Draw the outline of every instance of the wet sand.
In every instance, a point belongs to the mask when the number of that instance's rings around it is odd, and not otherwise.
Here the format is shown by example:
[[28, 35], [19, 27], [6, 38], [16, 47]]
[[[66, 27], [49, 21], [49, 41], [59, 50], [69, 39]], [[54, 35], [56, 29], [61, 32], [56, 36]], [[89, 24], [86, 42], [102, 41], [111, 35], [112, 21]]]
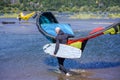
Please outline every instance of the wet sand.
[[120, 78], [119, 74], [120, 76], [120, 67], [115, 67], [113, 68], [99, 69], [85, 70], [78, 70], [74, 72], [77, 73], [73, 75], [69, 77], [68, 77], [64, 75], [59, 75], [58, 73], [58, 79], [56, 80], [119, 80]]
[[[107, 57], [103, 57], [108, 55], [111, 53], [107, 54], [106, 51], [106, 55], [100, 52], [102, 54], [96, 55], [91, 55], [94, 54], [97, 52], [89, 54], [90, 53], [86, 51], [82, 57], [83, 58], [72, 60], [66, 60], [65, 65], [68, 69], [72, 69], [74, 73], [72, 76], [68, 77], [63, 74], [60, 74], [50, 70], [51, 69], [53, 69], [57, 67], [57, 63], [55, 58], [45, 54], [44, 53], [42, 49], [42, 46], [48, 42], [38, 31], [36, 25], [34, 24], [24, 23], [26, 24], [21, 24], [9, 25], [11, 24], [6, 25], [0, 24], [3, 26], [0, 26], [0, 80], [120, 80], [120, 60], [119, 56], [120, 50], [117, 50], [120, 48], [119, 45], [118, 45], [114, 51], [118, 51], [110, 54], [112, 54], [112, 55]], [[86, 24], [77, 24], [83, 22], [78, 22], [81, 20], [67, 20], [63, 22], [62, 21], [61, 17], [60, 20], [59, 18], [60, 22], [64, 23], [71, 23], [71, 24], [75, 30], [80, 29], [81, 32], [81, 29], [80, 27], [75, 27], [76, 25], [79, 26]], [[91, 27], [87, 26], [91, 24], [91, 22], [87, 21], [89, 22], [85, 25], [86, 27], [86, 30], [89, 30], [96, 27], [102, 25], [100, 24], [93, 24], [93, 27]], [[104, 27], [108, 25], [112, 22], [116, 22], [114, 20], [112, 21], [106, 22], [109, 24], [101, 24], [105, 26]], [[113, 36], [119, 38], [119, 35], [115, 36]], [[116, 42], [116, 44], [119, 44], [119, 42]], [[95, 43], [91, 43], [97, 45], [99, 45]], [[103, 51], [105, 51], [106, 50], [103, 49], [102, 47]], [[78, 65], [77, 63], [74, 63], [78, 61]], [[85, 28], [83, 30], [82, 28], [83, 32], [85, 29]], [[109, 38], [112, 39], [112, 38], [113, 37]], [[119, 41], [119, 39], [116, 40]], [[101, 47], [100, 45], [99, 49]], [[109, 48], [108, 46], [107, 50]], [[71, 63], [70, 64], [70, 65], [67, 64]], [[102, 21], [97, 21], [100, 22]], [[110, 44], [113, 45], [115, 44]], [[112, 52], [112, 47], [111, 50]]]

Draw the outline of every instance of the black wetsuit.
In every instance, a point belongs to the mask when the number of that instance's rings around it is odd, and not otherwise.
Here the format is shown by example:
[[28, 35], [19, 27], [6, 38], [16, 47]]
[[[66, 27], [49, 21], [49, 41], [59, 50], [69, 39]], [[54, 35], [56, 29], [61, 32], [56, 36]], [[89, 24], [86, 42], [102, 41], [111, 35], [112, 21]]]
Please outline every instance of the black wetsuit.
[[[60, 30], [61, 31], [57, 34], [56, 39], [56, 44], [54, 54], [57, 54], [59, 48], [59, 44], [66, 44], [68, 40], [68, 38], [73, 37], [75, 36], [68, 34], [67, 34]], [[65, 58], [63, 58], [57, 57], [59, 65], [59, 69], [66, 74], [67, 72], [67, 71], [64, 67], [64, 62]], [[69, 54], [69, 53], [68, 52], [68, 54]]]

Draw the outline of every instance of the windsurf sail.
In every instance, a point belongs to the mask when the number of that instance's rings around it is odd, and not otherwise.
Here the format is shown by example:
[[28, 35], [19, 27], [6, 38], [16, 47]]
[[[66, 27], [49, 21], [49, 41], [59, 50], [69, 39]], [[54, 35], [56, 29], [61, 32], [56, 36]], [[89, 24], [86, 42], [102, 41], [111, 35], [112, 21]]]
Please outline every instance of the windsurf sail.
[[[68, 24], [62, 24], [58, 23], [58, 22], [54, 15], [50, 12], [44, 12], [40, 14], [39, 14], [37, 18], [37, 22], [36, 23], [39, 30], [47, 39], [54, 43], [55, 42], [55, 38], [56, 34], [55, 29], [56, 27], [60, 27], [62, 30], [63, 31], [66, 33], [74, 35], [74, 32], [72, 30], [70, 25]], [[88, 33], [88, 36], [75, 38], [69, 38], [67, 44], [74, 47], [81, 49], [83, 52], [84, 50], [84, 49], [89, 39], [94, 38], [101, 35], [108, 34], [119, 34], [120, 32], [120, 23], [117, 23], [113, 24], [105, 28], [101, 27], [99, 27], [91, 31], [89, 35]]]
[[26, 20], [26, 21], [30, 19], [34, 14], [35, 16], [35, 12], [34, 12], [24, 15], [22, 11], [18, 16], [19, 19]]
[[38, 27], [38, 29], [46, 38], [52, 42], [55, 42], [55, 38], [56, 34], [55, 29], [56, 27], [60, 27], [63, 32], [74, 35], [74, 33], [71, 28], [69, 24], [62, 24], [58, 23], [58, 22], [54, 15], [50, 12], [42, 12], [44, 13], [39, 14], [37, 18], [37, 23], [36, 23]]
[[112, 35], [116, 34], [120, 34], [120, 22], [116, 23], [115, 23], [105, 28], [101, 27], [99, 27], [90, 32], [90, 34], [88, 36], [84, 37], [74, 38], [70, 38], [68, 41], [68, 45], [70, 45], [74, 47], [79, 48], [82, 50], [84, 50], [85, 47], [87, 42], [89, 39], [97, 37], [101, 35], [108, 34]]

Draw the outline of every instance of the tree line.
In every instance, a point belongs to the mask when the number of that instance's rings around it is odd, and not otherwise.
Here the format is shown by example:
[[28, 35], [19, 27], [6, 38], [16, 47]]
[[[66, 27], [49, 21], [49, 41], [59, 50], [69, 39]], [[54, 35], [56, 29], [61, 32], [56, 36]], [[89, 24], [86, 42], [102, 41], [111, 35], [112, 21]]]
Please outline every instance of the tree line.
[[106, 12], [120, 12], [120, 4], [119, 6], [120, 0], [15, 0], [13, 1], [15, 2], [11, 2], [14, 0], [2, 0], [0, 2], [0, 13], [14, 12], [17, 13], [15, 12], [26, 11], [54, 11], [63, 12], [67, 11], [72, 12], [95, 12], [99, 11]]

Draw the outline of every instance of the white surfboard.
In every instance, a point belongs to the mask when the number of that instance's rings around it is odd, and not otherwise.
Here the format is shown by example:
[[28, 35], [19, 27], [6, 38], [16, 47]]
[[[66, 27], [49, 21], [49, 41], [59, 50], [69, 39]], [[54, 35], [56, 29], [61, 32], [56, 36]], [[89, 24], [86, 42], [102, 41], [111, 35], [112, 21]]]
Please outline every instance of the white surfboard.
[[82, 51], [79, 49], [68, 45], [62, 44], [59, 45], [59, 49], [56, 55], [54, 55], [55, 47], [56, 44], [54, 43], [49, 43], [51, 44], [47, 44], [43, 46], [43, 48], [44, 52], [48, 54], [56, 57], [67, 58], [80, 58], [81, 56]]

